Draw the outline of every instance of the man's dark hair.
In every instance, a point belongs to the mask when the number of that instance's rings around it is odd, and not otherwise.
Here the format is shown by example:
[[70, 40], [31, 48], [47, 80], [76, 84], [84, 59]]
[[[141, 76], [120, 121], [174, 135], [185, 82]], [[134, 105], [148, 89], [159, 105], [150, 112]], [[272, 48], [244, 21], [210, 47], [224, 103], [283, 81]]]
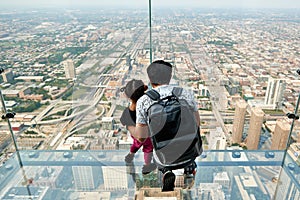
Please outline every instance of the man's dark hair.
[[157, 60], [153, 62], [148, 66], [147, 71], [148, 77], [151, 83], [152, 84], [156, 85], [169, 84], [172, 76], [172, 65], [168, 62], [161, 60]]

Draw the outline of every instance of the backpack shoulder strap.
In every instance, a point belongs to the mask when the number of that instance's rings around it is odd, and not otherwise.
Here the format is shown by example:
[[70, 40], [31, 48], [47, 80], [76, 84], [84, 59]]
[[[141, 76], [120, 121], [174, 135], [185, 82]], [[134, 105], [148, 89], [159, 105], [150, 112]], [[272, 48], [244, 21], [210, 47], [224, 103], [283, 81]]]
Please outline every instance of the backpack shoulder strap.
[[178, 99], [179, 95], [180, 97], [183, 89], [184, 88], [179, 87], [174, 87], [172, 91], [172, 92]]
[[146, 93], [144, 93], [152, 99], [152, 100], [157, 101], [160, 99], [160, 95], [156, 90], [152, 89], [148, 91]]

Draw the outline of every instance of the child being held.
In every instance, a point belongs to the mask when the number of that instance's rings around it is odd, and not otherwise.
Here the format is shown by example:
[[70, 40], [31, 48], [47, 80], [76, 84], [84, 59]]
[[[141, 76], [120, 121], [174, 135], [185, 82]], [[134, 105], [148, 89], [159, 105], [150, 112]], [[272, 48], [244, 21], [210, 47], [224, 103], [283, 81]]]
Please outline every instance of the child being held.
[[[124, 91], [126, 96], [130, 99], [130, 104], [123, 112], [120, 119], [121, 122], [126, 128], [131, 134], [135, 130], [136, 120], [136, 103], [139, 98], [144, 95], [145, 91], [149, 88], [145, 85], [144, 84], [142, 80], [131, 79], [128, 83], [127, 83], [125, 87], [120, 90]], [[133, 143], [130, 148], [130, 152], [125, 156], [125, 162], [130, 164], [133, 160], [136, 152], [142, 147], [143, 147], [144, 157], [144, 163], [145, 163], [142, 169], [142, 174], [147, 174], [156, 169], [156, 165], [153, 163], [151, 163], [152, 159], [153, 146], [150, 137], [149, 137], [143, 142], [139, 141], [131, 135], [133, 139]]]

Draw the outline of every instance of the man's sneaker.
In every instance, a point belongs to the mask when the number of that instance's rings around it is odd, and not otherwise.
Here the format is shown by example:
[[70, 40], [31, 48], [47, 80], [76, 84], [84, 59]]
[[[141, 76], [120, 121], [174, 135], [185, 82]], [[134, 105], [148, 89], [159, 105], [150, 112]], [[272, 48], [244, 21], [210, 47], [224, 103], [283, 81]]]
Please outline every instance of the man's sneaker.
[[174, 191], [175, 183], [176, 176], [175, 175], [172, 171], [166, 171], [163, 175], [162, 181], [163, 183], [162, 188], [162, 192], [169, 191]]
[[142, 172], [142, 174], [146, 175], [147, 174], [155, 170], [157, 167], [154, 163], [149, 163], [151, 164], [143, 165]]
[[184, 173], [184, 176], [187, 178], [194, 178], [196, 175], [197, 171], [196, 167], [194, 170], [188, 173]]
[[196, 174], [197, 170], [197, 166], [195, 162], [192, 163], [184, 168], [184, 173], [185, 177], [189, 178], [193, 178]]
[[129, 153], [125, 156], [125, 162], [127, 163], [131, 163], [133, 161], [134, 157], [135, 154]]

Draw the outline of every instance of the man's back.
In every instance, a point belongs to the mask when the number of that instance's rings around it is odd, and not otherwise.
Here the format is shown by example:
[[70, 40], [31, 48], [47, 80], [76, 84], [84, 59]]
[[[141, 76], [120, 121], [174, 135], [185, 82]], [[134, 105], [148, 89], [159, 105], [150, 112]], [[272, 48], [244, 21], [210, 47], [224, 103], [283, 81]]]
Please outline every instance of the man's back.
[[[149, 96], [145, 95], [144, 95], [138, 100], [137, 105], [137, 119], [136, 123], [147, 124], [147, 119], [148, 121], [147, 114], [146, 114], [148, 109], [154, 102]], [[197, 105], [194, 99], [194, 95], [192, 91], [187, 89], [183, 88], [181, 95], [180, 94], [179, 99], [185, 99], [188, 103], [194, 110], [195, 112], [199, 109], [197, 109]], [[163, 98], [172, 94], [172, 89], [173, 91], [174, 86], [170, 85], [162, 85], [155, 88], [153, 89], [155, 90], [159, 93], [161, 98]]]
[[[200, 119], [196, 103], [194, 100], [194, 93], [185, 89], [182, 90], [180, 95], [170, 96], [174, 87], [169, 85], [172, 75], [173, 67], [171, 63], [161, 60], [156, 60], [147, 67], [147, 74], [152, 87], [159, 93], [160, 100], [155, 100], [156, 98], [151, 99], [150, 96], [142, 96], [137, 103], [137, 118], [134, 136], [140, 141], [144, 141], [147, 137], [151, 136], [152, 141], [157, 142], [157, 139], [160, 144], [156, 144], [155, 154], [159, 149], [161, 155], [154, 157], [155, 161], [159, 161], [161, 164], [157, 164], [159, 171], [163, 172], [162, 185], [162, 191], [173, 191], [175, 186], [175, 181], [176, 177], [172, 170], [175, 167], [180, 167], [184, 168], [184, 174], [186, 175], [195, 174], [196, 168], [197, 166], [194, 160], [196, 155], [192, 154], [191, 162], [185, 162], [180, 166], [176, 165], [178, 160], [176, 159], [174, 163], [163, 159], [168, 157], [164, 157], [165, 153], [175, 152], [172, 156], [176, 155], [181, 159], [181, 153], [193, 149], [193, 145], [180, 144], [183, 137], [178, 137], [179, 144], [174, 136], [173, 131], [168, 130], [169, 128], [177, 130], [177, 114], [173, 121], [169, 119], [174, 115], [172, 113], [180, 113], [180, 117], [184, 112], [181, 110], [191, 110], [193, 121], [192, 126], [197, 128], [199, 132]], [[158, 129], [161, 125], [162, 131], [158, 131], [159, 136], [165, 132], [171, 135], [168, 141], [168, 136], [156, 137], [154, 129], [157, 123]], [[190, 123], [190, 120], [182, 116], [179, 121], [179, 126], [178, 130], [175, 134], [177, 138], [177, 133], [183, 133], [180, 130], [182, 118], [186, 126]], [[194, 130], [188, 135], [192, 138], [199, 137], [198, 141], [202, 142], [198, 132]], [[161, 147], [165, 148], [169, 147], [169, 144], [175, 144], [170, 146], [170, 151], [160, 151]], [[166, 119], [166, 123], [162, 120], [157, 120], [161, 114], [167, 116], [160, 119]], [[158, 118], [154, 117], [153, 113], [157, 114]], [[169, 166], [170, 163], [177, 166]], [[154, 118], [154, 123], [150, 122]], [[160, 143], [162, 141], [166, 141], [166, 143]], [[167, 113], [170, 109], [171, 113]], [[173, 104], [176, 108], [172, 107]], [[200, 154], [200, 151], [196, 154]], [[201, 143], [199, 143], [201, 148]]]
[[165, 85], [157, 88], [153, 91], [148, 91], [148, 95], [144, 95], [141, 99], [141, 101], [137, 103], [137, 123], [148, 124], [151, 138], [155, 149], [154, 158], [159, 168], [167, 167], [171, 169], [177, 169], [182, 168], [186, 165], [194, 161], [197, 156], [201, 154], [202, 146], [201, 139], [199, 135], [199, 128], [194, 115], [197, 110], [196, 104], [193, 97], [193, 93], [191, 91], [177, 87], [175, 88], [169, 85]]

